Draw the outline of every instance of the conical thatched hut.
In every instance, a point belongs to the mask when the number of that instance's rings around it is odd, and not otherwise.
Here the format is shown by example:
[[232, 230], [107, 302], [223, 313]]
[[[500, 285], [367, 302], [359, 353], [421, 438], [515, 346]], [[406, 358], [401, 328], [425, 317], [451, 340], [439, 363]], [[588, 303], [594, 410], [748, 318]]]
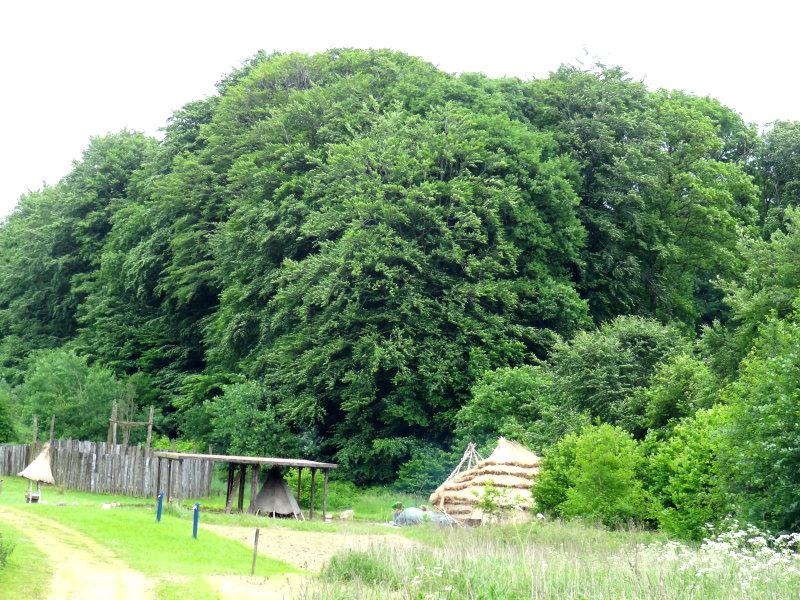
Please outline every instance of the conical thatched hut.
[[[54, 484], [54, 479], [52, 474], [50, 456], [50, 449], [49, 444], [45, 444], [42, 450], [36, 458], [22, 471], [18, 475], [29, 480], [29, 487], [26, 496], [27, 503], [38, 503], [40, 499], [40, 487], [41, 483]], [[33, 482], [37, 483], [35, 492], [32, 487]]]
[[42, 450], [34, 460], [22, 471], [17, 475], [33, 482], [40, 483], [54, 484], [54, 480], [51, 469], [50, 458], [50, 449], [49, 444], [45, 444]]
[[[471, 468], [451, 475], [430, 497], [430, 502], [436, 507], [463, 524], [478, 524], [486, 521], [499, 522], [507, 522], [527, 519], [533, 504], [531, 489], [539, 472], [540, 458], [519, 444], [501, 437], [494, 452]], [[493, 504], [499, 509], [487, 515], [480, 506], [487, 489], [494, 489]]]

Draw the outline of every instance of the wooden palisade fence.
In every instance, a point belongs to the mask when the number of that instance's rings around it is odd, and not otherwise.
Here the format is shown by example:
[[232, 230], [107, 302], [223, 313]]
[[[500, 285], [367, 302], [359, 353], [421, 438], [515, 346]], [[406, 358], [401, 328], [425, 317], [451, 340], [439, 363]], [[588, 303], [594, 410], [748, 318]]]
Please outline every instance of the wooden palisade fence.
[[[154, 496], [160, 491], [166, 492], [166, 461], [158, 459], [146, 446], [130, 446], [100, 442], [69, 440], [54, 440], [51, 444], [52, 472], [57, 485], [73, 490], [143, 497]], [[213, 462], [194, 458], [176, 461], [170, 478], [171, 486], [168, 496], [175, 498], [193, 498], [204, 497], [210, 494]], [[0, 445], [0, 475], [14, 475], [23, 470], [41, 448], [41, 444]], [[158, 471], [160, 462], [162, 471], [160, 479], [161, 490], [156, 489], [159, 480]]]

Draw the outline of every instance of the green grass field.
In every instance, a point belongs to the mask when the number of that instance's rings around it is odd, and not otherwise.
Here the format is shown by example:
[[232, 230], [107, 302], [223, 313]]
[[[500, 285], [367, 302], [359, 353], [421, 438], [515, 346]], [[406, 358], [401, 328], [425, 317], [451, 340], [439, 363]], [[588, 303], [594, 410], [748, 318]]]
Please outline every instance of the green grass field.
[[[671, 541], [662, 533], [650, 531], [612, 531], [587, 523], [538, 520], [525, 525], [443, 529], [430, 526], [398, 529], [364, 521], [331, 523], [268, 519], [246, 515], [226, 515], [218, 510], [202, 512], [201, 521], [216, 524], [290, 528], [302, 533], [404, 535], [416, 544], [377, 546], [360, 550], [344, 550], [336, 554], [319, 575], [309, 578], [298, 596], [303, 600], [397, 599], [420, 600], [586, 599], [590, 598], [692, 600], [774, 599], [795, 598], [800, 587], [800, 558], [794, 553], [782, 556], [757, 548], [752, 551], [719, 543], [687, 545]], [[201, 529], [198, 541], [191, 538], [191, 512], [183, 502], [168, 507], [161, 523], [156, 524], [153, 501], [64, 491], [49, 487], [44, 492], [45, 505], [24, 506], [24, 481], [10, 477], [0, 498], [1, 504], [65, 524], [106, 547], [117, 558], [156, 581], [156, 597], [162, 600], [222, 600], [205, 576], [217, 574], [243, 575], [249, 573], [251, 554], [247, 546]], [[17, 545], [7, 566], [0, 573], [0, 598], [24, 596], [33, 599], [43, 597], [50, 575], [47, 560], [25, 537], [23, 521], [19, 526], [0, 525], [0, 534], [13, 538]], [[257, 573], [263, 577], [298, 571], [288, 564], [260, 555]], [[369, 491], [361, 502], [379, 514], [392, 494]], [[103, 510], [100, 505], [120, 501], [124, 506]]]
[[0, 569], [0, 599], [25, 598], [39, 598], [44, 597], [50, 580], [51, 569], [44, 554], [36, 549], [31, 539], [23, 534], [19, 529], [0, 523], [0, 537], [3, 541], [13, 543], [13, 550], [5, 567]]
[[[149, 500], [67, 491], [47, 486], [42, 493], [45, 504], [25, 505], [24, 498], [25, 482], [18, 478], [6, 478], [0, 503], [68, 526], [109, 549], [112, 555], [152, 578], [179, 577], [180, 581], [161, 581], [158, 592], [160, 598], [217, 598], [202, 577], [208, 575], [249, 575], [253, 553], [245, 545], [201, 529], [196, 540], [192, 536], [191, 514], [175, 516], [166, 510], [160, 523], [156, 523], [154, 503]], [[10, 586], [21, 580], [22, 575], [17, 566], [20, 560], [33, 560], [39, 567], [34, 576], [34, 582], [46, 582], [47, 563], [30, 543], [19, 543], [12, 554], [12, 560], [2, 574]], [[262, 555], [257, 562], [256, 575], [265, 577], [297, 570], [289, 565]], [[9, 534], [23, 540], [24, 521]], [[100, 506], [118, 502], [128, 505], [105, 510]]]

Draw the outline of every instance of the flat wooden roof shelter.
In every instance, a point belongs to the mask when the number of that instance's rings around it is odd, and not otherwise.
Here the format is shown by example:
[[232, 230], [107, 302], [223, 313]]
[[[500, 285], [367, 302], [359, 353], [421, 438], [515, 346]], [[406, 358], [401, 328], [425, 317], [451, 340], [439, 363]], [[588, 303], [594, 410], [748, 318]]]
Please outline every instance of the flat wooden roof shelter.
[[[226, 512], [231, 512], [234, 494], [238, 482], [238, 493], [237, 506], [238, 512], [243, 512], [245, 483], [247, 467], [251, 465], [251, 504], [258, 493], [259, 487], [259, 474], [261, 465], [294, 468], [298, 468], [297, 487], [297, 495], [299, 500], [301, 489], [302, 471], [305, 467], [311, 470], [309, 519], [314, 519], [314, 483], [317, 469], [322, 471], [324, 481], [322, 510], [324, 519], [327, 515], [327, 499], [329, 470], [337, 468], [338, 464], [298, 459], [268, 457], [234, 456], [213, 454], [191, 453], [164, 451], [155, 451], [154, 456], [159, 459], [157, 475], [157, 489], [160, 489], [161, 475], [161, 458], [168, 461], [167, 478], [167, 498], [169, 502], [171, 485], [172, 467], [173, 461], [182, 461], [186, 459], [203, 460], [228, 464], [228, 473], [226, 499]], [[237, 466], [240, 471], [236, 477]]]

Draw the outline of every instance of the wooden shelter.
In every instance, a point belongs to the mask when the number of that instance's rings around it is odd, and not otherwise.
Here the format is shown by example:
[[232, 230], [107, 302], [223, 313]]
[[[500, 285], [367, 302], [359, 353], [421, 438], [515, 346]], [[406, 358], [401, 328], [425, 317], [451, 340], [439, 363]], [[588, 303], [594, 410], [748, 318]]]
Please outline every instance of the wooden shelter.
[[[501, 437], [493, 453], [467, 470], [460, 470], [467, 456], [448, 478], [431, 495], [430, 502], [438, 509], [460, 522], [466, 524], [479, 524], [488, 520], [511, 521], [527, 519], [528, 513], [533, 506], [532, 487], [539, 472], [539, 457], [521, 445]], [[499, 515], [485, 515], [478, 505], [483, 497], [488, 486], [492, 486], [496, 490]]]
[[[329, 470], [337, 468], [337, 464], [298, 459], [266, 457], [236, 456], [165, 451], [155, 451], [154, 456], [158, 459], [157, 470], [157, 489], [161, 489], [162, 462], [166, 460], [166, 489], [170, 490], [170, 486], [174, 462], [189, 459], [195, 459], [228, 464], [228, 471], [226, 501], [226, 512], [232, 512], [234, 497], [237, 501], [237, 512], [244, 512], [244, 497], [247, 468], [251, 467], [251, 492], [250, 502], [253, 513], [257, 508], [254, 503], [258, 495], [261, 466], [298, 469], [297, 489], [298, 497], [301, 490], [303, 469], [310, 469], [310, 503], [309, 518], [314, 519], [314, 484], [317, 471], [321, 471], [324, 483], [322, 505], [323, 518], [327, 517], [327, 498]], [[167, 500], [171, 499], [167, 491]]]

